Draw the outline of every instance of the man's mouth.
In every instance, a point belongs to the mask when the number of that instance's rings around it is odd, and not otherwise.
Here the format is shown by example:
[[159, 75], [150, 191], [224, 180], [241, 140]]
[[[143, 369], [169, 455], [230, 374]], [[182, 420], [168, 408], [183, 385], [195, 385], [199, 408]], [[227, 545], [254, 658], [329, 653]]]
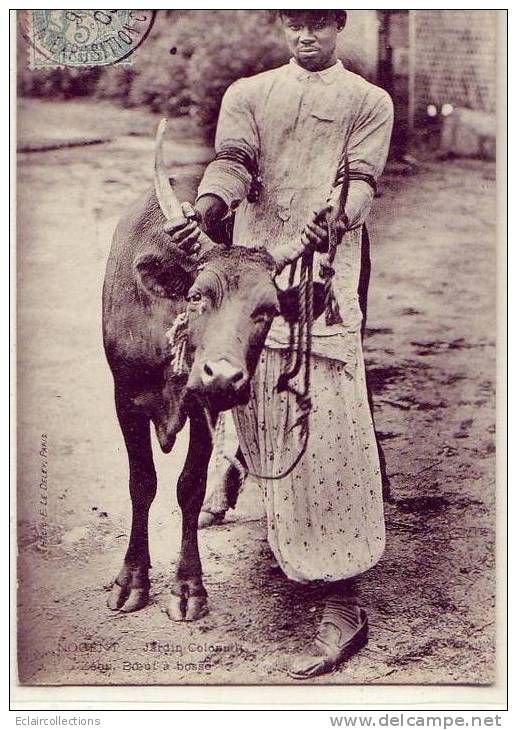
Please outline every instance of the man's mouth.
[[319, 52], [317, 48], [311, 47], [313, 48], [305, 47], [300, 49], [299, 53], [302, 55], [315, 55]]

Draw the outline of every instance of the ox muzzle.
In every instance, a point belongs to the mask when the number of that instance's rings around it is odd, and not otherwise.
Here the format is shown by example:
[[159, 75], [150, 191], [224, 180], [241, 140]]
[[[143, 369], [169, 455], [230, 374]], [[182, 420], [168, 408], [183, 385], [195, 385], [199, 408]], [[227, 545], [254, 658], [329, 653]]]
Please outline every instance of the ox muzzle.
[[217, 359], [205, 359], [194, 363], [186, 387], [193, 393], [206, 399], [221, 410], [226, 410], [235, 406], [247, 403], [250, 396], [250, 378], [246, 370], [224, 358]]

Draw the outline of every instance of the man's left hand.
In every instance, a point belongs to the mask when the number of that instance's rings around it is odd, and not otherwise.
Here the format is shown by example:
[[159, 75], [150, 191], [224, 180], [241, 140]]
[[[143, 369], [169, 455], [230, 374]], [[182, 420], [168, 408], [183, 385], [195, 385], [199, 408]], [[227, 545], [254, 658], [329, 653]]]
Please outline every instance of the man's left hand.
[[307, 224], [302, 233], [302, 242], [305, 246], [310, 247], [321, 253], [325, 253], [328, 251], [329, 241], [327, 217], [328, 208], [313, 213], [311, 221]]

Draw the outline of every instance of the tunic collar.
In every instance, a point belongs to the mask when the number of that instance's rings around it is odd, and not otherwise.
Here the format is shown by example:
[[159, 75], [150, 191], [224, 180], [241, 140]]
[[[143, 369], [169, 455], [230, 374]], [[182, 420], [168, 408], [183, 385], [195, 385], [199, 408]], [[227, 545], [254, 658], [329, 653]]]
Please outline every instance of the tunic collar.
[[310, 71], [304, 68], [297, 63], [293, 57], [290, 60], [289, 68], [298, 80], [316, 79], [328, 85], [334, 83], [344, 69], [343, 63], [339, 60], [332, 66], [321, 71]]

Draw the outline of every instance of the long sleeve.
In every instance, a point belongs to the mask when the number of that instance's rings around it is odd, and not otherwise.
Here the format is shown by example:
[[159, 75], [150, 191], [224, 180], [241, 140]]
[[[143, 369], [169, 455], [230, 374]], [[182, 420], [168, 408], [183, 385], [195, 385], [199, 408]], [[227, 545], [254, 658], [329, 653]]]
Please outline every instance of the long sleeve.
[[[350, 180], [346, 209], [349, 230], [364, 224], [373, 200], [375, 184], [382, 173], [388, 156], [393, 122], [393, 104], [389, 95], [375, 86], [375, 98], [372, 103], [370, 93], [366, 98], [361, 111], [349, 137], [348, 148], [348, 160]], [[335, 188], [331, 197], [331, 202], [336, 202], [339, 197], [339, 188]]]
[[258, 133], [247, 91], [249, 87], [246, 79], [241, 79], [230, 86], [223, 97], [217, 128], [215, 144], [216, 158], [207, 167], [198, 189], [198, 200], [202, 195], [211, 194], [216, 195], [222, 199], [229, 209], [235, 209], [248, 194], [252, 178], [252, 170], [256, 166], [258, 157]]

